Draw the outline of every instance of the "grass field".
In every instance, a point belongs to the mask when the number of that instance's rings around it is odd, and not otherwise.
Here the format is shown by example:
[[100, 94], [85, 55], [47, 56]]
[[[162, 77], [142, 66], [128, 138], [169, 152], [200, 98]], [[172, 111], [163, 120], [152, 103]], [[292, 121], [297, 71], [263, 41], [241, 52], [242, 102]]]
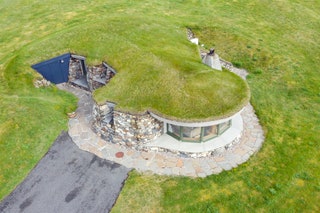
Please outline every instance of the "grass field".
[[[157, 1], [153, 0], [145, 1], [87, 1], [81, 0], [71, 1], [67, 4], [60, 0], [38, 1], [29, 1], [5, 0], [0, 2], [0, 163], [0, 199], [8, 194], [27, 174], [44, 154], [61, 131], [67, 128], [67, 113], [75, 110], [76, 100], [73, 96], [58, 90], [54, 87], [39, 89], [33, 88], [32, 81], [38, 75], [29, 67], [32, 64], [69, 51], [87, 56], [89, 64], [98, 64], [105, 60], [116, 67], [125, 59], [133, 61], [132, 57], [154, 59], [148, 55], [139, 55], [145, 50], [153, 51], [152, 42], [158, 39], [164, 45], [157, 45], [161, 63], [165, 63], [165, 59], [169, 56], [171, 65], [176, 61], [176, 66], [196, 66], [188, 64], [179, 64], [180, 58], [175, 58], [176, 48], [183, 46], [182, 31], [187, 27], [191, 28], [207, 48], [214, 46], [221, 57], [249, 71], [248, 82], [251, 92], [251, 101], [266, 133], [266, 140], [261, 150], [246, 163], [233, 170], [201, 179], [193, 179], [181, 177], [166, 177], [131, 173], [113, 210], [115, 212], [320, 212], [320, 154], [319, 150], [320, 114], [320, 43], [320, 3], [316, 1], [204, 1]], [[168, 46], [172, 35], [182, 36], [173, 40], [181, 42], [176, 47]]]

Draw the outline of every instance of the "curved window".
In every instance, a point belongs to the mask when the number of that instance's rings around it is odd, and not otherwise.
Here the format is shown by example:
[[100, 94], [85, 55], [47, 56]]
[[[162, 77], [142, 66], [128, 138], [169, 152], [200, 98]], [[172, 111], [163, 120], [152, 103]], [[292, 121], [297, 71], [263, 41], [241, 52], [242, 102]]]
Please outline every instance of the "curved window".
[[181, 135], [180, 126], [172, 125], [173, 124], [168, 124], [167, 131], [168, 129], [168, 133], [170, 133], [170, 135], [178, 139], [182, 138], [181, 137]]
[[216, 125], [200, 127], [192, 127], [180, 126], [171, 124], [167, 124], [167, 133], [173, 137], [179, 140], [186, 142], [204, 142], [214, 138], [226, 131], [231, 125], [231, 120], [228, 121], [217, 125]]
[[196, 142], [200, 142], [201, 136], [201, 127], [183, 127], [181, 128], [182, 134], [182, 139], [183, 141]]
[[209, 126], [203, 127], [203, 141], [206, 141], [211, 139], [217, 136], [218, 134], [218, 130], [217, 125], [213, 125], [215, 126]]
[[220, 124], [219, 125], [219, 134], [221, 134], [227, 130], [231, 125], [231, 120], [228, 121]]

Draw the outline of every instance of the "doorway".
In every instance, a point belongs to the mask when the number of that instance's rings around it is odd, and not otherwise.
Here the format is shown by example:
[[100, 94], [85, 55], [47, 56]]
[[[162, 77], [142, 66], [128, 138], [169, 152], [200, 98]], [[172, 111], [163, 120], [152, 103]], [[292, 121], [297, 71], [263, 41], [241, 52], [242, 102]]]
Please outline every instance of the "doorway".
[[69, 83], [70, 83], [81, 88], [86, 90], [90, 90], [89, 87], [87, 79], [87, 67], [85, 62], [86, 58], [82, 56], [71, 54], [70, 62], [69, 67]]

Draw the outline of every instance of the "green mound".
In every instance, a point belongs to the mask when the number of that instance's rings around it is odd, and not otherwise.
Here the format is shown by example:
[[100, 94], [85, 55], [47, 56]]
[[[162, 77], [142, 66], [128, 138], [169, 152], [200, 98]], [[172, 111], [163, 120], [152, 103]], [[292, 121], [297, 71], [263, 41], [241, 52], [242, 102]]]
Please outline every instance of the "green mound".
[[[56, 56], [66, 52], [71, 52], [87, 57], [87, 64], [93, 66], [105, 61], [114, 67], [119, 72], [107, 86], [95, 92], [94, 96], [97, 102], [102, 103], [106, 101], [111, 101], [117, 103], [117, 109], [134, 113], [149, 110], [167, 117], [183, 120], [202, 120], [228, 116], [239, 110], [248, 102], [249, 92], [247, 84], [239, 77], [226, 71], [215, 71], [201, 63], [198, 47], [187, 40], [186, 27], [169, 19], [160, 19], [156, 16], [143, 16], [137, 15], [129, 9], [123, 13], [106, 14], [100, 11], [107, 11], [106, 8], [92, 8], [88, 11], [77, 10], [65, 13], [61, 11], [62, 15], [53, 17], [49, 15], [46, 22], [35, 22], [29, 27], [33, 37], [29, 37], [28, 31], [24, 32], [21, 42], [17, 43], [19, 69], [26, 69], [33, 75], [37, 75], [30, 67], [30, 65]], [[45, 5], [39, 5], [38, 9], [31, 9], [30, 14], [36, 18], [37, 14], [42, 17], [45, 12]], [[89, 15], [100, 14], [92, 18], [83, 16], [84, 12]], [[33, 14], [32, 10], [39, 11]]]
[[181, 28], [177, 29], [172, 26], [164, 25], [150, 21], [150, 23], [138, 24], [139, 20], [131, 20], [136, 27], [126, 25], [132, 32], [124, 37], [116, 33], [111, 35], [113, 39], [117, 38], [117, 42], [119, 46], [119, 50], [113, 54], [106, 46], [105, 53], [111, 56], [105, 59], [119, 72], [108, 85], [94, 92], [94, 97], [98, 103], [103, 103], [109, 101], [117, 103], [116, 109], [123, 111], [128, 111], [134, 113], [139, 113], [149, 110], [165, 117], [182, 120], [204, 120], [223, 117], [230, 115], [239, 110], [248, 102], [249, 96], [249, 90], [247, 84], [239, 77], [227, 71], [216, 71], [201, 63], [198, 47], [187, 40], [185, 29]]

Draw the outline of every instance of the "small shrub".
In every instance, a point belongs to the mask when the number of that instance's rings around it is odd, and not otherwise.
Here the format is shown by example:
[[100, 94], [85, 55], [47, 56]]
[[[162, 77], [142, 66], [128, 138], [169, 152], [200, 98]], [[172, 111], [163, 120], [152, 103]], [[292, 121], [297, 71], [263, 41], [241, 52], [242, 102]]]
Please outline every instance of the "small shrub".
[[252, 58], [253, 61], [258, 61], [258, 57], [254, 55]]
[[277, 193], [276, 189], [272, 188], [270, 188], [269, 191], [272, 195], [275, 195]]
[[298, 178], [304, 180], [310, 180], [313, 178], [306, 172], [299, 172], [301, 173], [297, 173], [293, 176], [296, 178]]
[[259, 69], [255, 69], [253, 72], [253, 74], [261, 74], [262, 73], [262, 69], [258, 68]]
[[238, 68], [242, 67], [242, 62], [236, 61], [231, 63], [233, 64], [233, 65]]

